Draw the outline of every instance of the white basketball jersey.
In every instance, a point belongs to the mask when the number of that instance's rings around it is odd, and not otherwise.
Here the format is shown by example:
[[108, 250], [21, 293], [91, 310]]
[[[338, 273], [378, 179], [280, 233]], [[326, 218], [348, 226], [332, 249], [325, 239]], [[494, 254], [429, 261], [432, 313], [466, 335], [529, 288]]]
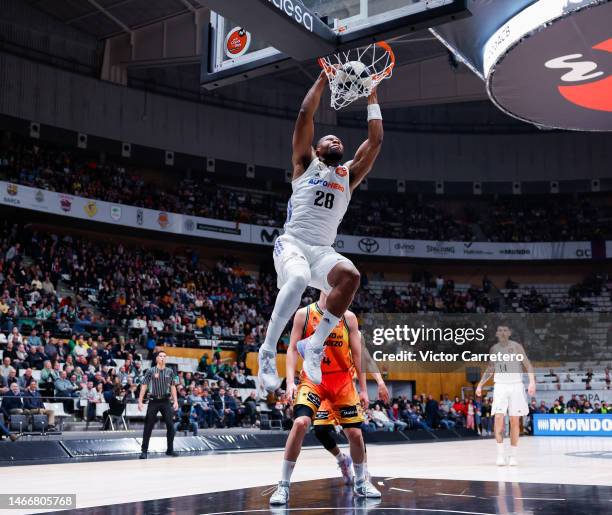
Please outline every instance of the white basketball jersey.
[[351, 195], [349, 183], [349, 170], [347, 164], [336, 166], [328, 166], [316, 157], [302, 176], [292, 182], [292, 195], [287, 206], [287, 218], [284, 228], [286, 233], [310, 245], [321, 246], [331, 246], [336, 239], [338, 228], [347, 210]]
[[[522, 384], [523, 372], [523, 367], [522, 362], [514, 360], [512, 361], [501, 361], [495, 362], [494, 383], [497, 384]], [[515, 358], [520, 353], [522, 353], [516, 342], [509, 340], [507, 345], [496, 344], [491, 350], [491, 352], [499, 352]]]

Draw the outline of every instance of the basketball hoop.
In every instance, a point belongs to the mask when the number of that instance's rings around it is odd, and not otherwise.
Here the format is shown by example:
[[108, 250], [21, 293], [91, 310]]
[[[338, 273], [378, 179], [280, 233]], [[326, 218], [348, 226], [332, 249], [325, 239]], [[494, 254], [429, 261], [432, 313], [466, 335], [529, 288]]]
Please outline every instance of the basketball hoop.
[[331, 106], [337, 110], [344, 108], [358, 99], [369, 96], [374, 88], [384, 80], [391, 77], [395, 63], [395, 55], [390, 46], [385, 42], [380, 42], [358, 49], [353, 49], [319, 59], [319, 63], [327, 75], [332, 93]]

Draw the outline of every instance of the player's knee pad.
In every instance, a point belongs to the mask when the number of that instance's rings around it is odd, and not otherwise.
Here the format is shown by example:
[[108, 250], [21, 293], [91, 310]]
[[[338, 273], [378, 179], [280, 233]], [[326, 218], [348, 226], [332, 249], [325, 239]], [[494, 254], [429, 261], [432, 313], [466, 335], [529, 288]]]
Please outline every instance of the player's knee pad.
[[334, 432], [334, 427], [331, 425], [322, 425], [316, 426], [315, 424], [314, 431], [315, 436], [326, 450], [330, 450], [334, 449], [337, 445], [337, 443], [333, 436]]

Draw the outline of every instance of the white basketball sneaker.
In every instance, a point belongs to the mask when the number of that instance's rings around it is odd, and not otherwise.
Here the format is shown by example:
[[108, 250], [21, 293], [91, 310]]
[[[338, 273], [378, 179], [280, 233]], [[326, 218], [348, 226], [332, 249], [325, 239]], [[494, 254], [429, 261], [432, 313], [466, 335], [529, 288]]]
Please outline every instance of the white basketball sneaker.
[[279, 481], [277, 488], [270, 498], [269, 504], [274, 505], [286, 505], [289, 501], [289, 489], [290, 483], [286, 481]]
[[278, 375], [276, 360], [276, 354], [272, 352], [260, 348], [258, 355], [259, 370], [258, 375], [260, 387], [268, 391], [273, 392], [279, 388], [281, 381]]
[[304, 358], [303, 369], [311, 382], [316, 385], [321, 384], [322, 380], [321, 363], [324, 353], [324, 346], [320, 349], [315, 349], [311, 342], [312, 336], [298, 342], [298, 349], [303, 347], [304, 353]]
[[511, 466], [517, 466], [518, 464], [517, 458], [514, 456], [510, 456], [509, 458], [508, 465]]
[[359, 482], [355, 482], [354, 489], [354, 494], [360, 497], [373, 498], [381, 498], [382, 496], [381, 492], [375, 488], [371, 482], [367, 480], [364, 480]]
[[352, 464], [353, 464], [352, 457], [345, 455], [344, 458], [338, 465], [341, 471], [344, 481], [345, 485], [352, 485], [354, 481], [354, 474]]
[[506, 466], [506, 459], [504, 455], [499, 455], [497, 456], [496, 465], [499, 466]]

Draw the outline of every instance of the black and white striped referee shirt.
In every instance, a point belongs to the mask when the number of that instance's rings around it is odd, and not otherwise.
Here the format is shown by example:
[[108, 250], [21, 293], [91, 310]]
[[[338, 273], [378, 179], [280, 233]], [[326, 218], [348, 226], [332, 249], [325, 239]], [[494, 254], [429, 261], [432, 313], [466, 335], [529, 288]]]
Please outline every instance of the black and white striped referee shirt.
[[170, 393], [170, 388], [172, 384], [176, 384], [174, 372], [171, 368], [167, 367], [160, 369], [156, 366], [146, 370], [142, 383], [148, 386], [150, 396], [154, 398], [159, 398], [168, 396]]

